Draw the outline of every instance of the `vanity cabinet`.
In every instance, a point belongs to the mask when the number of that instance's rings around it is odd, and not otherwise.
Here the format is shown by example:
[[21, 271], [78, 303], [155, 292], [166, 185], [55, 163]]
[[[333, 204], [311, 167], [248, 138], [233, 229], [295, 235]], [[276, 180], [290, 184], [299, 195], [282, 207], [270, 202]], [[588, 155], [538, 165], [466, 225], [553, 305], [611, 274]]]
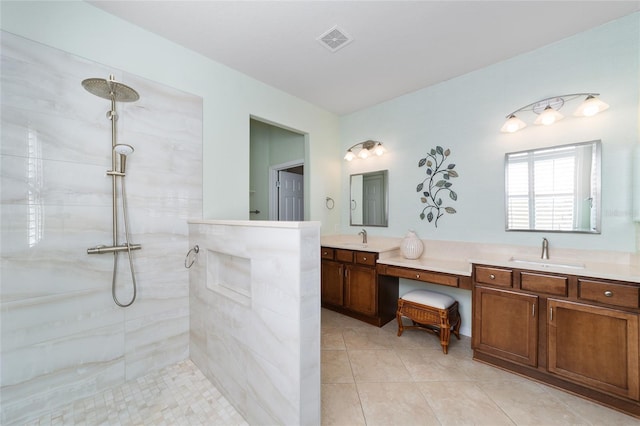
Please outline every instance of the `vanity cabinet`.
[[[356, 265], [346, 265], [345, 270], [344, 307], [358, 313], [372, 316], [376, 314], [377, 308], [377, 293], [378, 287], [375, 267]], [[368, 259], [372, 257], [369, 255], [362, 258]]]
[[640, 417], [640, 346], [639, 323], [640, 283], [607, 280], [568, 274], [551, 273], [485, 265], [473, 265], [473, 300], [472, 345], [474, 359], [498, 366], [569, 391]]
[[548, 299], [548, 371], [560, 377], [589, 387], [635, 400], [639, 400], [638, 337], [638, 315], [634, 313], [565, 300]]
[[321, 300], [323, 304], [328, 304], [342, 307], [344, 298], [344, 285], [343, 281], [344, 273], [344, 264], [332, 261], [323, 260], [321, 262]]
[[376, 270], [376, 265], [378, 254], [374, 252], [358, 251], [325, 247], [321, 247], [321, 302], [323, 307], [342, 313], [377, 326], [381, 326], [394, 319], [397, 306], [398, 292], [398, 285], [389, 284], [379, 277]]
[[475, 349], [504, 359], [526, 365], [537, 366], [538, 337], [538, 326], [537, 311], [538, 297], [530, 294], [521, 294], [516, 292], [482, 286], [478, 286], [475, 290], [473, 304], [474, 310], [473, 317], [479, 319], [472, 322], [473, 345]]

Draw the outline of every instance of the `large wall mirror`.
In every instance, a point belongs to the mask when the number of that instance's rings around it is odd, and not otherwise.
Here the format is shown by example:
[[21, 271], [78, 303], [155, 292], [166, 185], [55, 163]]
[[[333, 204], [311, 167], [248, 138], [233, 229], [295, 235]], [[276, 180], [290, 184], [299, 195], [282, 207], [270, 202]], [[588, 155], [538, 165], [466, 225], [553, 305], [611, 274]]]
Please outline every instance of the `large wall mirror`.
[[377, 226], [384, 227], [388, 226], [388, 170], [379, 171], [350, 175], [350, 224], [353, 226]]
[[601, 157], [601, 141], [586, 142], [505, 154], [505, 171], [506, 231], [528, 231], [600, 233], [601, 210], [600, 191]]

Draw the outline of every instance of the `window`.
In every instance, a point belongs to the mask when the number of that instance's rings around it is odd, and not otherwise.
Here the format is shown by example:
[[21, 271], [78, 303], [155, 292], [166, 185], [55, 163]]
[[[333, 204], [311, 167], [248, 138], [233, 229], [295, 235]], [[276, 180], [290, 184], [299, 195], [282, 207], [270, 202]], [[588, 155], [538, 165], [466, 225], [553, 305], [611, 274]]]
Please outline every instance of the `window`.
[[559, 231], [598, 232], [599, 206], [599, 143], [585, 143], [507, 154], [506, 159], [506, 204], [507, 230], [534, 230]]

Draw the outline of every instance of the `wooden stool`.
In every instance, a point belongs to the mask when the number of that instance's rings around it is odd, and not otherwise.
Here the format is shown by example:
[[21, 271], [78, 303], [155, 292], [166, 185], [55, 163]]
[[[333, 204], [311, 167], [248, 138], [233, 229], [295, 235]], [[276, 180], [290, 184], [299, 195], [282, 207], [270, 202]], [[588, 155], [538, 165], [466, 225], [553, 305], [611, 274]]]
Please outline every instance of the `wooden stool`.
[[[444, 354], [448, 354], [448, 348], [451, 329], [459, 341], [459, 331], [461, 323], [461, 319], [458, 309], [458, 302], [448, 295], [426, 290], [415, 290], [407, 293], [398, 299], [398, 308], [396, 314], [398, 325], [398, 336], [402, 335], [404, 329], [410, 329], [415, 328], [424, 330], [439, 335]], [[402, 322], [401, 316], [407, 317], [413, 321], [413, 326], [405, 326]]]

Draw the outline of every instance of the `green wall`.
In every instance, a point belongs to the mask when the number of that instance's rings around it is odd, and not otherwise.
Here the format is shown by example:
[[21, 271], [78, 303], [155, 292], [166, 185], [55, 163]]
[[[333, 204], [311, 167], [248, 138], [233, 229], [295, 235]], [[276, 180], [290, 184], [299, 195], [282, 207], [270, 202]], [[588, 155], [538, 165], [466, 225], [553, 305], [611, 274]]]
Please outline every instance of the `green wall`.
[[[389, 153], [383, 157], [346, 163], [343, 170], [341, 201], [344, 206], [348, 199], [348, 179], [350, 174], [379, 169], [389, 169], [390, 195], [390, 225], [388, 229], [372, 228], [371, 234], [401, 236], [412, 228], [424, 239], [540, 246], [541, 237], [548, 237], [553, 247], [636, 252], [636, 225], [632, 219], [632, 151], [639, 144], [640, 40], [640, 12], [545, 47], [459, 77], [357, 112], [341, 118], [341, 137], [343, 152], [355, 142], [371, 139], [383, 141]], [[504, 194], [504, 153], [596, 139], [602, 139], [602, 234], [596, 235], [505, 231]], [[448, 161], [455, 163], [460, 177], [451, 181], [459, 199], [450, 203], [458, 212], [441, 218], [437, 227], [418, 217], [422, 209], [416, 187], [425, 176], [423, 168], [418, 168], [418, 160], [437, 145], [452, 151]], [[581, 101], [566, 105], [561, 111], [566, 118], [549, 127], [532, 125], [514, 134], [503, 134], [500, 130], [506, 115], [522, 106], [550, 96], [582, 92], [600, 92], [602, 100], [611, 105], [608, 110], [592, 118], [580, 118], [571, 116]], [[342, 231], [352, 235], [360, 229], [349, 227], [348, 209], [342, 210]]]

